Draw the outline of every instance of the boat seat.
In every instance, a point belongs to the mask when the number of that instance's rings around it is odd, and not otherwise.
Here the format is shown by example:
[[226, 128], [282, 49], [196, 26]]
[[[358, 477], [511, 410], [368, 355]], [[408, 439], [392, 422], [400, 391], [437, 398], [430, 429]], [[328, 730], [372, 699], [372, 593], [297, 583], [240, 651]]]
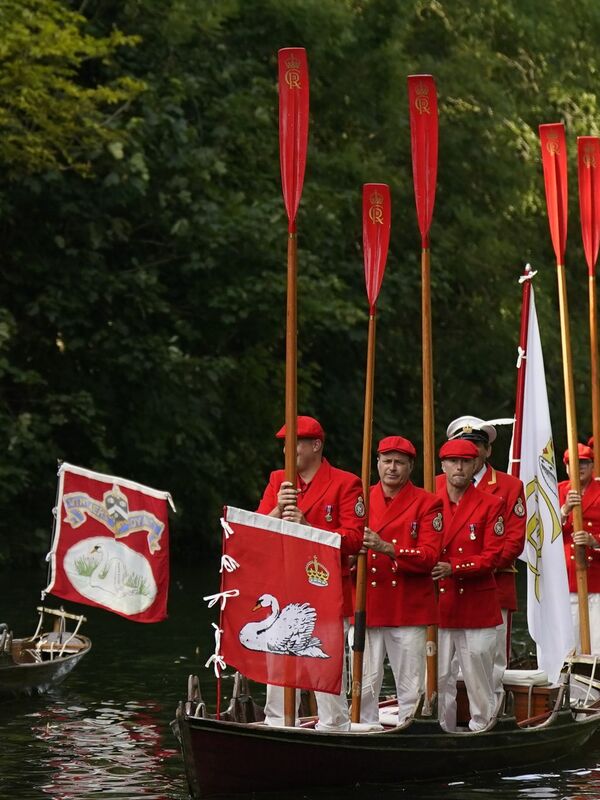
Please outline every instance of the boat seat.
[[503, 678], [503, 685], [515, 685], [536, 686], [549, 685], [548, 675], [542, 669], [528, 670], [516, 670], [506, 669]]
[[[540, 669], [524, 670], [512, 669], [508, 669], [504, 671], [503, 682], [504, 686], [549, 686], [549, 681], [546, 672]], [[457, 680], [464, 682], [462, 673], [459, 669]]]
[[[85, 648], [86, 643], [77, 637], [72, 637], [72, 633], [66, 632], [60, 633], [50, 632], [42, 635], [36, 644], [36, 648], [37, 652], [52, 653], [56, 655], [62, 651], [66, 654], [76, 653]], [[67, 641], [68, 643], [63, 651], [63, 646]]]

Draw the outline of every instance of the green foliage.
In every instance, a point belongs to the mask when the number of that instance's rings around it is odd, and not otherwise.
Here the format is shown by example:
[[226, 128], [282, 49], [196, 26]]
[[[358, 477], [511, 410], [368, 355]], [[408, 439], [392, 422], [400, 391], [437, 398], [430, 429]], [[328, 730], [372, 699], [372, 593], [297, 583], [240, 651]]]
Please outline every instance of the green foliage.
[[76, 12], [55, 0], [4, 3], [0, 29], [0, 222], [3, 247], [0, 302], [0, 498], [8, 528], [0, 544], [0, 558], [28, 558], [47, 547], [57, 457], [170, 490], [179, 510], [172, 524], [174, 553], [189, 556], [219, 541], [217, 518], [223, 503], [254, 507], [269, 471], [282, 463], [274, 433], [283, 418], [286, 224], [280, 188], [277, 128], [276, 49], [297, 43], [307, 47], [311, 77], [311, 123], [305, 187], [299, 217], [299, 409], [320, 417], [328, 433], [327, 451], [333, 462], [357, 471], [360, 463], [367, 319], [361, 248], [361, 184], [366, 181], [390, 182], [393, 201], [392, 243], [379, 309], [374, 438], [396, 431], [421, 444], [420, 243], [414, 210], [406, 74], [431, 71], [437, 79], [440, 113], [440, 155], [436, 205], [431, 233], [436, 433], [441, 442], [448, 420], [466, 412], [491, 417], [513, 414], [520, 294], [517, 279], [526, 260], [540, 270], [535, 286], [559, 451], [564, 443], [560, 353], [553, 260], [546, 223], [537, 124], [565, 119], [571, 152], [571, 239], [567, 257], [581, 433], [589, 430], [586, 274], [576, 226], [575, 136], [596, 132], [599, 12], [592, 0], [582, 0], [566, 16], [559, 0], [489, 0], [484, 5], [461, 0], [87, 0]]
[[95, 76], [98, 62], [109, 71], [119, 48], [134, 46], [140, 39], [114, 30], [100, 39], [85, 33], [85, 17], [69, 10], [59, 0], [4, 0], [0, 18], [0, 159], [11, 177], [42, 170], [71, 168], [83, 173], [90, 172], [90, 153], [111, 140], [113, 122], [145, 85], [124, 73], [102, 83]]

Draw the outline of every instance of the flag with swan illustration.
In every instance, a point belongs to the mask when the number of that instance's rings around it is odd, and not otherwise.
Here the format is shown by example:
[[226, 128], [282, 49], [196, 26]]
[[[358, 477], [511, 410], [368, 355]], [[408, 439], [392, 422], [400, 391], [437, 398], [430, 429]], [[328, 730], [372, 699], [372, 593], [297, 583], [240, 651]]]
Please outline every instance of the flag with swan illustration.
[[50, 567], [50, 581], [44, 592], [75, 602], [104, 608], [134, 621], [149, 623], [166, 619], [169, 581], [168, 503], [174, 508], [170, 494], [129, 480], [99, 473], [63, 462], [59, 468], [58, 492], [52, 548], [48, 556]]
[[221, 592], [204, 598], [212, 605], [221, 602], [220, 626], [217, 630], [217, 653], [208, 661], [215, 661], [215, 669], [231, 665], [256, 682], [336, 693], [340, 691], [344, 649], [342, 588], [340, 550], [341, 538], [338, 534], [227, 506], [221, 522], [224, 530], [221, 566]]

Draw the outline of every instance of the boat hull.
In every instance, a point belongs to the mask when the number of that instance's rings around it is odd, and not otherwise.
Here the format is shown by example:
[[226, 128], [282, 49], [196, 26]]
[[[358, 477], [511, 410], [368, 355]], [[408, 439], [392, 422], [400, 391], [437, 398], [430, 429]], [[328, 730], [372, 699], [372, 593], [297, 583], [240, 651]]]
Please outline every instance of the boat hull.
[[409, 727], [368, 734], [337, 734], [298, 729], [278, 729], [188, 716], [181, 703], [175, 723], [182, 747], [190, 794], [197, 799], [229, 794], [353, 785], [366, 783], [399, 784], [413, 780], [449, 778], [475, 772], [523, 767], [559, 758], [585, 743], [600, 725], [600, 715], [595, 714], [581, 721], [575, 721], [569, 709], [558, 713], [546, 724], [532, 728], [519, 728], [513, 718], [500, 720], [495, 728], [485, 733], [445, 734], [436, 722], [416, 719]]
[[63, 682], [80, 661], [91, 650], [91, 641], [86, 637], [78, 636], [86, 645], [76, 653], [66, 655], [52, 659], [34, 663], [0, 664], [0, 696], [5, 697], [27, 696], [44, 693]]

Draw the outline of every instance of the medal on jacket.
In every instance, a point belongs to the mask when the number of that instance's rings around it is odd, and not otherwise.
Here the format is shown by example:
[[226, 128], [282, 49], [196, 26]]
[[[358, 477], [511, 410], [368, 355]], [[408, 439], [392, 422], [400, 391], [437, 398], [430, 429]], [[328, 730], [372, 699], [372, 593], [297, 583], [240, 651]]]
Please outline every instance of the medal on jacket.
[[523, 501], [521, 497], [519, 497], [515, 505], [513, 510], [515, 515], [519, 517], [525, 516], [526, 510]]
[[476, 525], [474, 524], [470, 524], [469, 527], [470, 531], [470, 535], [469, 536], [470, 540], [476, 540]]
[[411, 524], [411, 529], [410, 534], [411, 538], [416, 539], [418, 535], [418, 522], [414, 520]]
[[361, 518], [365, 516], [366, 510], [364, 500], [360, 494], [355, 505], [354, 510], [357, 517]]
[[333, 507], [332, 505], [328, 505], [326, 506], [325, 515], [325, 520], [328, 522], [332, 522], [333, 518], [332, 513]]

